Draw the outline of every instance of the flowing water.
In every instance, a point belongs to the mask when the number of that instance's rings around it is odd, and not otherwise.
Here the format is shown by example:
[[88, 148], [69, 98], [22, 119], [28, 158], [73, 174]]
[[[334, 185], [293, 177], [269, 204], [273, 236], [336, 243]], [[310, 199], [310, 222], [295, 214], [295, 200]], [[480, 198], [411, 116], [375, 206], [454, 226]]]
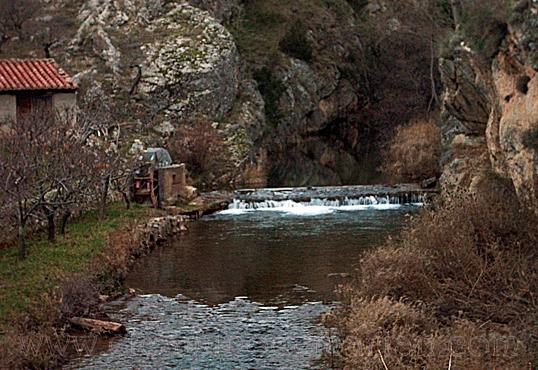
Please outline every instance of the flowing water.
[[114, 342], [100, 355], [82, 359], [77, 368], [151, 369], [162, 368], [193, 369], [297, 369], [326, 367], [319, 360], [324, 351], [330, 350], [328, 338], [318, 320], [321, 314], [337, 304], [336, 285], [350, 280], [362, 252], [382, 242], [388, 234], [397, 232], [404, 223], [405, 215], [419, 209], [416, 205], [391, 204], [389, 198], [372, 198], [368, 200], [327, 201], [311, 200], [305, 204], [288, 201], [251, 203], [233, 202], [229, 209], [191, 224], [189, 232], [167, 246], [154, 251], [151, 255], [140, 260], [125, 282], [126, 286], [143, 292], [131, 300], [114, 302], [109, 308], [111, 317], [126, 323], [129, 335]]

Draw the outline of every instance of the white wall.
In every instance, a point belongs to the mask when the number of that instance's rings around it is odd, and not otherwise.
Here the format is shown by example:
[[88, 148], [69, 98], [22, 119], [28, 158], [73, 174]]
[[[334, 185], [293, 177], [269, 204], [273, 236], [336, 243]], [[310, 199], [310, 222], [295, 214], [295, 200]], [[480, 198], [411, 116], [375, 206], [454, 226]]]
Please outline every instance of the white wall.
[[72, 92], [74, 93], [58, 93], [53, 95], [53, 106], [55, 110], [61, 111], [73, 109], [76, 107], [76, 93]]
[[15, 120], [17, 112], [16, 105], [16, 95], [6, 95], [0, 94], [0, 123], [11, 120]]
[[57, 93], [53, 95], [53, 107], [56, 112], [65, 117], [69, 119], [73, 119], [76, 123], [76, 109], [77, 104], [76, 97], [76, 92], [70, 93]]

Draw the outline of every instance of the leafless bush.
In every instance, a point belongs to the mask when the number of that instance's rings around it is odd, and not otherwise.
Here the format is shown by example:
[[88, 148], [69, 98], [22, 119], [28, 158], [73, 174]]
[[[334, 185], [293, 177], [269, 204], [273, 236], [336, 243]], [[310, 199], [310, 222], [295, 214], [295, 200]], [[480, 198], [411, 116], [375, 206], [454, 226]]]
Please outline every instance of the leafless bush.
[[66, 355], [67, 347], [59, 334], [54, 328], [49, 328], [37, 331], [23, 332], [19, 331], [6, 333], [0, 340], [0, 367], [7, 369], [40, 369], [55, 368], [58, 366], [62, 356]]
[[[529, 362], [538, 358], [536, 351], [538, 296], [538, 221], [535, 213], [520, 207], [512, 187], [492, 175], [479, 186], [479, 195], [462, 194], [438, 204], [434, 211], [423, 211], [412, 228], [403, 233], [401, 240], [393, 240], [369, 254], [361, 261], [358, 278], [355, 285], [346, 289], [348, 305], [338, 320], [344, 340], [342, 352], [346, 362], [353, 368], [362, 368], [358, 364], [366, 364], [363, 368], [380, 368], [379, 355], [374, 349], [379, 348], [393, 368], [447, 368], [450, 353], [454, 365], [463, 368], [490, 368], [496, 365], [503, 368], [516, 369], [528, 367]], [[441, 358], [431, 351], [431, 346], [452, 351]], [[501, 344], [511, 346], [500, 358], [498, 352]], [[415, 350], [409, 343], [417, 343], [424, 347]], [[378, 338], [383, 346], [373, 343], [371, 338]], [[394, 317], [400, 321], [398, 325], [393, 325]], [[469, 346], [454, 343], [455, 339]]]
[[133, 259], [139, 255], [135, 252], [140, 249], [141, 241], [139, 240], [136, 228], [136, 224], [130, 224], [111, 232], [108, 237], [106, 249], [97, 261], [98, 265], [95, 269], [103, 276], [114, 275], [110, 277], [114, 280], [119, 280], [124, 278]]
[[414, 181], [437, 176], [440, 171], [440, 167], [439, 162], [442, 149], [440, 131], [433, 122], [426, 120], [414, 120], [407, 125], [397, 128], [396, 132], [384, 154], [382, 170], [390, 177], [394, 179], [407, 181], [409, 180]]
[[230, 163], [228, 149], [221, 133], [208, 121], [200, 120], [195, 122], [183, 124], [175, 133], [169, 144], [169, 148], [175, 161], [185, 163], [197, 186], [204, 188], [210, 188], [229, 184]]
[[98, 305], [98, 290], [96, 284], [96, 280], [91, 276], [79, 274], [74, 274], [63, 282], [58, 292], [60, 302], [59, 317], [58, 324], [65, 324], [65, 319], [77, 316], [87, 316]]

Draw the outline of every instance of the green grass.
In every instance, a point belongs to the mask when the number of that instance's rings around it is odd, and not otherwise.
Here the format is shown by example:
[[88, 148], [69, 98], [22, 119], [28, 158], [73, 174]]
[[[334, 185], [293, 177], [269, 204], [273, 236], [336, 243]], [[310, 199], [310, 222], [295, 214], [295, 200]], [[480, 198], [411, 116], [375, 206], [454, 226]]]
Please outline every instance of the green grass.
[[65, 236], [58, 235], [57, 242], [53, 244], [47, 241], [46, 235], [39, 234], [27, 241], [28, 257], [23, 260], [19, 260], [16, 246], [0, 249], [0, 328], [7, 323], [9, 319], [25, 312], [31, 304], [39, 304], [39, 299], [46, 293], [50, 293], [66, 274], [87, 271], [91, 261], [103, 250], [109, 233], [123, 224], [150, 214], [150, 209], [136, 204], [128, 211], [122, 203], [116, 203], [109, 206], [105, 219], [100, 221], [96, 212], [90, 212], [69, 224]]

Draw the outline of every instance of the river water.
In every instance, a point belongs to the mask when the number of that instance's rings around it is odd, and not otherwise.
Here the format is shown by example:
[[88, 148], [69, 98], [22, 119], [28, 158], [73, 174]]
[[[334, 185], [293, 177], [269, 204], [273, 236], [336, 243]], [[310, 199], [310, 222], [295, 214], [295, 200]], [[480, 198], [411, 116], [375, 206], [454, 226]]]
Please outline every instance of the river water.
[[136, 297], [126, 301], [113, 302], [108, 308], [111, 317], [127, 324], [128, 335], [112, 342], [100, 354], [79, 360], [75, 368], [98, 369], [158, 369], [165, 368], [188, 369], [297, 369], [326, 367], [320, 360], [323, 353], [330, 350], [329, 338], [318, 321], [320, 315], [336, 304], [335, 285], [350, 281], [362, 252], [381, 243], [391, 233], [396, 233], [404, 223], [405, 215], [417, 211], [417, 206], [384, 204], [370, 205], [340, 205], [332, 203], [315, 202], [305, 205], [282, 202], [261, 207], [241, 205], [191, 224], [188, 233], [139, 261], [124, 283], [142, 293]]

